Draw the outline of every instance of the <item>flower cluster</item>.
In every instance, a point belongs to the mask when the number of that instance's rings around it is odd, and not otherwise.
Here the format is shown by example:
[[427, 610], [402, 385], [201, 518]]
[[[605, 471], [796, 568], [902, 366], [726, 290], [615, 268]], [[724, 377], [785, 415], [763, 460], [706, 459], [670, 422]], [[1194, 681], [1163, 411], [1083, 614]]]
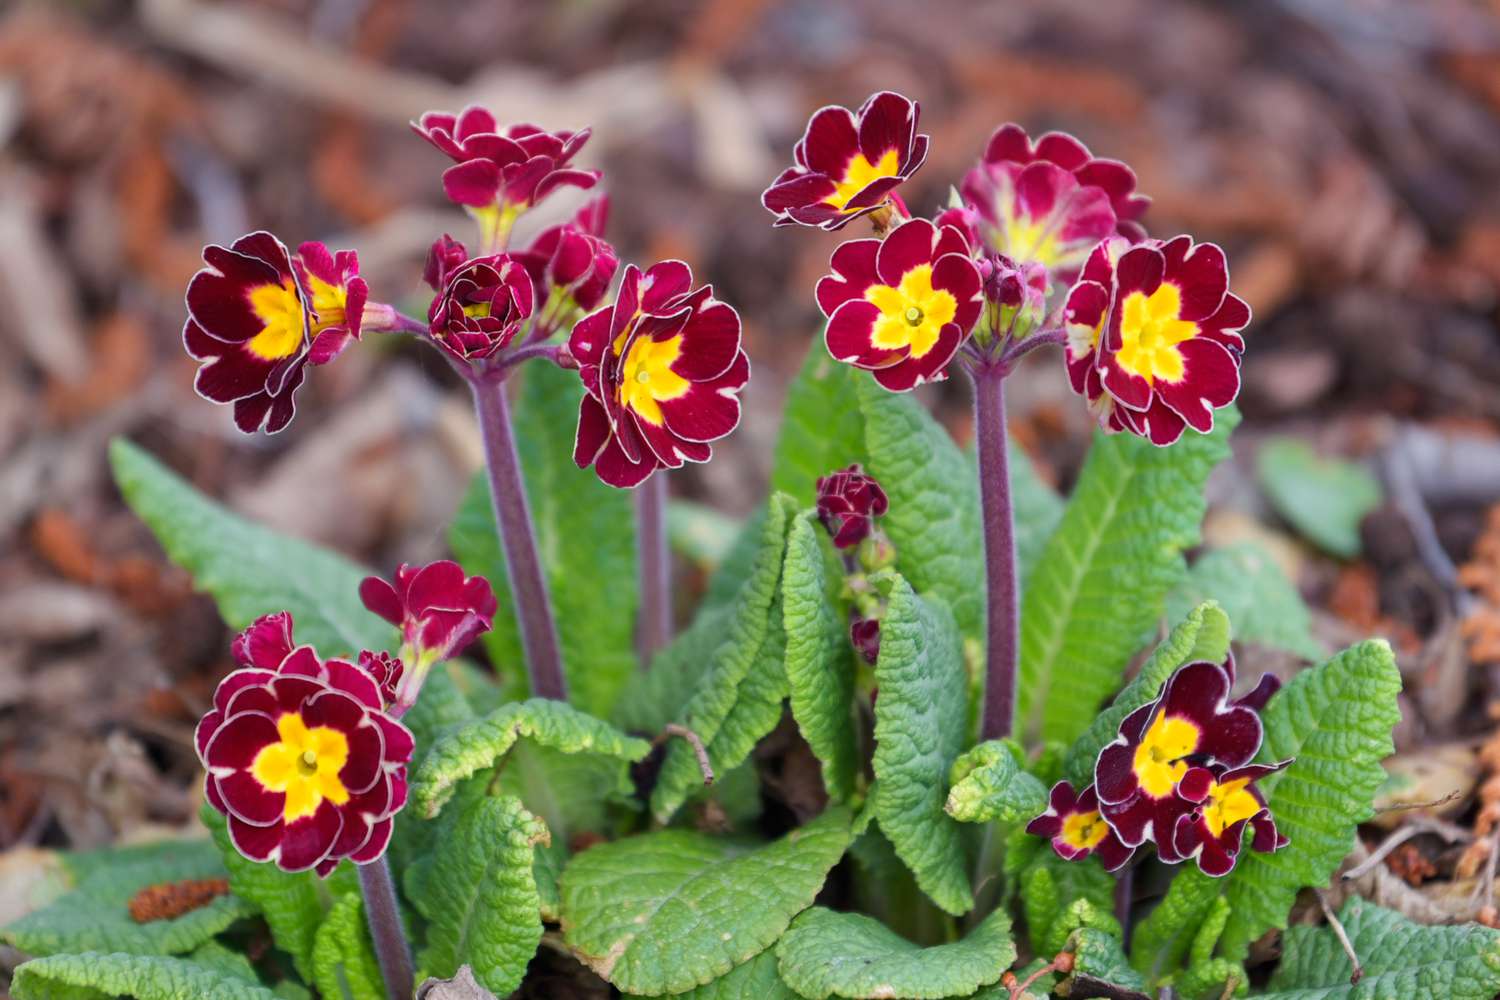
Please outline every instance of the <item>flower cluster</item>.
[[1171, 864], [1193, 859], [1208, 876], [1223, 876], [1233, 869], [1247, 825], [1252, 831], [1251, 848], [1268, 853], [1286, 845], [1255, 782], [1292, 763], [1252, 764], [1264, 737], [1258, 713], [1279, 685], [1267, 674], [1253, 691], [1237, 700], [1229, 700], [1236, 673], [1232, 656], [1223, 663], [1193, 662], [1178, 669], [1167, 681], [1157, 699], [1129, 714], [1119, 727], [1117, 738], [1102, 750], [1095, 765], [1094, 782], [1079, 793], [1066, 780], [1053, 787], [1048, 809], [1026, 827], [1029, 833], [1049, 838], [1060, 857], [1073, 860], [1097, 853], [1108, 870], [1122, 868], [1140, 846], [1152, 841], [1161, 860]]

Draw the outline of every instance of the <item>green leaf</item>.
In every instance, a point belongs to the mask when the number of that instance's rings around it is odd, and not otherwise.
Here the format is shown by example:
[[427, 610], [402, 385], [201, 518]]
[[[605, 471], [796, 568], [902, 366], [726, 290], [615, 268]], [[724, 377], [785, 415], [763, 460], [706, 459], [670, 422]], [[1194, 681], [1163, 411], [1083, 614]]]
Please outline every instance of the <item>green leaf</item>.
[[1223, 882], [1204, 875], [1195, 867], [1183, 867], [1174, 877], [1166, 894], [1146, 918], [1134, 930], [1131, 952], [1132, 964], [1140, 971], [1154, 981], [1180, 967], [1189, 953], [1200, 929], [1222, 895]]
[[1244, 542], [1207, 551], [1197, 559], [1183, 583], [1168, 597], [1167, 616], [1176, 621], [1203, 600], [1217, 600], [1234, 624], [1235, 638], [1290, 652], [1309, 660], [1326, 659], [1327, 651], [1311, 633], [1311, 615], [1296, 587], [1262, 545], [1252, 542]]
[[125, 439], [115, 439], [108, 450], [114, 476], [128, 505], [149, 526], [172, 561], [191, 572], [195, 587], [212, 595], [224, 620], [232, 629], [244, 628], [261, 615], [286, 609], [294, 615], [297, 641], [315, 646], [324, 656], [387, 648], [395, 633], [390, 625], [364, 608], [358, 594], [359, 583], [370, 572], [330, 550], [278, 533], [243, 518], [204, 495], [141, 449]]
[[235, 896], [253, 906], [265, 919], [276, 945], [290, 956], [299, 975], [310, 978], [314, 936], [324, 914], [317, 877], [313, 872], [287, 873], [270, 863], [258, 863], [245, 858], [230, 842], [226, 821], [222, 815], [206, 803], [200, 809], [200, 818], [212, 834], [224, 866], [228, 871], [230, 887]]
[[182, 958], [89, 951], [56, 955], [27, 962], [16, 969], [10, 992], [18, 1000], [88, 1000], [128, 996], [143, 1000], [199, 1000], [208, 996], [218, 1000], [276, 1000], [276, 993], [241, 977]]
[[553, 837], [565, 844], [581, 833], [604, 834], [609, 830], [612, 808], [623, 805], [636, 806], [634, 785], [629, 779], [628, 768], [616, 757], [587, 753], [571, 753], [522, 739], [512, 748], [494, 782], [494, 791], [518, 798], [529, 810], [545, 822]]
[[1079, 861], [1063, 861], [1043, 841], [1033, 858], [1020, 875], [1020, 893], [1033, 951], [1039, 955], [1057, 953], [1074, 927], [1069, 921], [1067, 906], [1077, 902], [1087, 902], [1097, 914], [1112, 912], [1115, 879], [1099, 864], [1097, 857], [1089, 857]]
[[832, 567], [820, 525], [811, 513], [805, 512], [793, 520], [789, 534], [782, 583], [784, 629], [786, 636], [785, 668], [789, 684], [792, 713], [806, 741], [821, 763], [824, 782], [831, 798], [846, 801], [854, 791], [858, 761], [852, 711], [855, 669], [852, 647], [847, 634], [847, 615], [840, 612], [838, 599], [843, 577]]
[[1211, 470], [1229, 453], [1227, 439], [1240, 417], [1232, 407], [1219, 412], [1216, 429], [1209, 435], [1188, 434], [1170, 448], [1158, 448], [1130, 434], [1096, 435], [1078, 483], [1061, 522], [1047, 544], [1023, 592], [1018, 715], [1023, 731], [1050, 740], [1072, 741], [1086, 729], [1106, 697], [1119, 686], [1125, 668], [1163, 614], [1167, 596], [1185, 574], [1183, 551], [1197, 544], [1205, 507], [1204, 488]]
[[1008, 443], [1008, 464], [1019, 578], [1024, 583], [1039, 560], [1048, 540], [1055, 531], [1062, 518], [1065, 506], [1058, 494], [1037, 475], [1034, 465], [1025, 450], [1012, 439]]
[[[1151, 1000], [1144, 992], [1146, 983], [1137, 971], [1126, 960], [1118, 935], [1118, 925], [1112, 930], [1086, 923], [1073, 931], [1065, 946], [1072, 951], [1075, 957], [1071, 995], [1086, 996], [1106, 996], [1120, 1000], [1130, 999]], [[1105, 993], [1100, 986], [1110, 987]]]
[[728, 973], [707, 984], [677, 995], [678, 1000], [802, 1000], [781, 980], [774, 948], [768, 948], [755, 957], [737, 966]]
[[338, 896], [324, 923], [317, 930], [313, 955], [313, 980], [324, 1000], [386, 1000], [387, 993], [373, 949], [360, 895], [356, 892]]
[[1225, 957], [1239, 961], [1248, 953], [1249, 944], [1268, 929], [1285, 927], [1289, 910], [1302, 887], [1324, 887], [1353, 844], [1356, 825], [1372, 816], [1372, 799], [1387, 775], [1380, 763], [1393, 752], [1391, 733], [1401, 718], [1396, 700], [1402, 684], [1390, 646], [1382, 640], [1370, 640], [1352, 647], [1318, 667], [1301, 672], [1271, 700], [1262, 714], [1266, 737], [1257, 760], [1265, 762], [1296, 758], [1291, 767], [1258, 782], [1281, 832], [1291, 840], [1289, 846], [1271, 854], [1244, 850], [1224, 889], [1232, 910], [1220, 949]]
[[689, 626], [655, 655], [648, 671], [635, 677], [617, 702], [610, 716], [617, 726], [629, 732], [654, 735], [662, 732], [664, 726], [678, 718], [723, 643], [734, 607], [728, 604], [702, 608]]
[[[560, 627], [559, 639], [571, 701], [587, 712], [605, 715], [637, 668], [633, 642], [637, 603], [636, 557], [630, 492], [606, 486], [591, 470], [578, 470], [571, 458], [582, 386], [575, 374], [549, 365], [528, 366], [513, 408], [514, 431], [541, 560], [556, 621], [563, 624], [588, 622], [587, 627]], [[481, 471], [470, 486], [450, 528], [449, 542], [467, 572], [485, 575], [493, 585], [501, 608], [484, 640], [492, 662], [514, 669], [525, 662], [510, 594], [505, 559], [496, 530], [486, 475]]]
[[793, 496], [799, 509], [813, 506], [816, 499], [816, 480], [834, 470], [866, 460], [865, 432], [858, 388], [860, 381], [869, 381], [869, 376], [831, 358], [821, 335], [813, 340], [801, 369], [789, 386], [773, 460], [771, 489]]
[[997, 820], [1013, 822], [1032, 819], [1047, 809], [1047, 788], [1034, 776], [1026, 772], [1017, 756], [1017, 749], [1010, 741], [992, 740], [978, 745], [961, 755], [950, 769], [950, 787], [944, 809], [954, 818], [966, 823], [987, 823]]
[[467, 809], [449, 836], [440, 843], [423, 896], [415, 901], [428, 920], [427, 945], [420, 963], [426, 975], [445, 978], [454, 975], [462, 964], [470, 964], [480, 984], [500, 996], [517, 989], [541, 940], [540, 902], [533, 873], [534, 845], [548, 841], [548, 829], [515, 798], [504, 796], [482, 798]]
[[0, 937], [21, 951], [37, 956], [83, 951], [122, 952], [140, 955], [168, 955], [191, 951], [234, 923], [253, 914], [253, 906], [235, 895], [225, 895], [173, 919], [137, 923], [129, 914], [128, 903], [142, 888], [189, 879], [221, 878], [226, 874], [214, 844], [207, 840], [182, 841], [173, 853], [99, 869], [81, 881], [76, 888], [44, 908], [27, 915], [0, 930]]
[[[1102, 908], [1093, 900], [1084, 897], [1065, 901], [1060, 911], [1051, 921], [1039, 954], [1049, 956], [1068, 950], [1078, 943], [1080, 930], [1097, 932], [1110, 939], [1114, 952], [1120, 952], [1122, 928], [1110, 909]], [[1094, 967], [1098, 978], [1107, 978], [1101, 971], [1106, 964], [1111, 967], [1126, 963], [1122, 952], [1117, 959], [1107, 947], [1095, 958]], [[1140, 976], [1131, 970], [1129, 980], [1139, 981]], [[1123, 974], [1112, 972], [1108, 975], [1115, 977], [1112, 981], [1118, 981]], [[1082, 935], [1086, 939], [1092, 935]]]
[[1188, 968], [1173, 979], [1172, 984], [1178, 995], [1187, 1000], [1223, 1000], [1232, 981], [1233, 985], [1232, 996], [1247, 996], [1249, 986], [1249, 975], [1242, 964], [1221, 958], [1209, 958]]
[[1359, 525], [1365, 515], [1380, 505], [1383, 493], [1378, 481], [1365, 467], [1353, 463], [1319, 457], [1306, 442], [1290, 438], [1280, 438], [1264, 443], [1257, 456], [1257, 472], [1260, 484], [1275, 510], [1301, 534], [1331, 554], [1346, 558], [1357, 557], [1361, 548]]
[[574, 857], [562, 874], [563, 938], [580, 959], [623, 992], [651, 996], [682, 992], [713, 981], [776, 942], [796, 914], [809, 906], [850, 842], [850, 812], [835, 806], [811, 823], [768, 845], [717, 839], [686, 830], [664, 830], [596, 846]]
[[686, 500], [670, 500], [667, 511], [668, 536], [672, 549], [700, 567], [711, 571], [720, 565], [731, 550], [743, 526], [743, 522], [704, 504]]
[[796, 993], [808, 1000], [822, 1000], [834, 996], [858, 1000], [905, 998], [924, 1000], [964, 996], [999, 980], [1018, 954], [1010, 935], [1010, 917], [1003, 908], [996, 909], [962, 941], [925, 948], [904, 939], [870, 916], [814, 907], [795, 919], [776, 949], [781, 976]]
[[464, 722], [447, 730], [434, 744], [417, 769], [411, 785], [411, 807], [426, 817], [435, 816], [452, 794], [453, 786], [481, 770], [496, 765], [521, 737], [567, 753], [593, 753], [632, 763], [645, 757], [651, 748], [645, 741], [627, 736], [608, 724], [556, 700], [535, 699], [504, 705], [485, 716]]
[[879, 693], [875, 703], [874, 799], [875, 819], [923, 890], [943, 909], [956, 916], [973, 906], [959, 822], [944, 811], [946, 779], [966, 740], [967, 680], [956, 627], [949, 609], [939, 600], [920, 598], [904, 578], [891, 574], [878, 582], [890, 601], [881, 625], [881, 648], [874, 674]]
[[[414, 733], [415, 748], [407, 774], [415, 775], [440, 735], [450, 728], [474, 718], [475, 712], [460, 685], [456, 664], [451, 662], [435, 666], [424, 683], [420, 698], [402, 718], [402, 722]], [[440, 823], [425, 818], [415, 809], [409, 807], [401, 810], [396, 816], [394, 833], [389, 851], [392, 867], [401, 874], [403, 885], [412, 885], [422, 877], [416, 870], [420, 866], [431, 862], [431, 843], [439, 831]]]
[[1289, 929], [1283, 937], [1284, 955], [1263, 996], [1270, 1000], [1414, 1000], [1418, 998], [1441, 998], [1445, 1000], [1491, 1000], [1500, 990], [1500, 932], [1472, 923], [1456, 926], [1421, 926], [1358, 897], [1348, 899], [1339, 917], [1365, 972], [1357, 987], [1349, 984], [1353, 967], [1330, 928], [1302, 926]]
[[1189, 950], [1188, 965], [1200, 965], [1210, 960], [1227, 925], [1230, 909], [1228, 902], [1221, 896], [1214, 899], [1202, 921], [1201, 925], [1193, 934]]
[[1208, 601], [1187, 612], [1181, 621], [1159, 645], [1134, 678], [1116, 697], [1109, 707], [1099, 714], [1068, 751], [1065, 762], [1066, 776], [1077, 789], [1092, 783], [1095, 763], [1102, 748], [1116, 737], [1119, 725], [1129, 713], [1155, 699], [1171, 674], [1185, 663], [1203, 660], [1221, 663], [1229, 653], [1230, 621], [1218, 604]]

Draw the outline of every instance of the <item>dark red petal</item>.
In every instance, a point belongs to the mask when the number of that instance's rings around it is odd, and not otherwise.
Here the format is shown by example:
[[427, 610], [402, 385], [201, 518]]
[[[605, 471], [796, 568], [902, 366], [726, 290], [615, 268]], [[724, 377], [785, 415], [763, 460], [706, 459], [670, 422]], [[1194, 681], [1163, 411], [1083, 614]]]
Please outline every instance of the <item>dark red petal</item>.
[[1200, 803], [1206, 799], [1214, 782], [1214, 773], [1207, 768], [1203, 767], [1190, 767], [1182, 776], [1178, 783], [1177, 792], [1181, 797], [1190, 802]]
[[1271, 698], [1281, 688], [1281, 681], [1277, 676], [1268, 672], [1263, 674], [1253, 689], [1233, 702], [1235, 706], [1247, 708], [1258, 713], [1264, 708]]
[[741, 351], [731, 369], [718, 380], [697, 384], [684, 396], [660, 402], [664, 421], [668, 430], [674, 435], [689, 442], [711, 442], [730, 434], [739, 423], [741, 408], [736, 392], [748, 379], [749, 370], [748, 357]]
[[492, 161], [485, 159], [475, 159], [455, 165], [447, 169], [441, 177], [445, 193], [449, 199], [459, 204], [474, 207], [485, 207], [494, 204], [501, 193], [502, 181], [501, 168]]
[[[1128, 371], [1119, 364], [1114, 352], [1118, 348], [1111, 344], [1111, 348], [1102, 353], [1096, 353], [1096, 366], [1104, 388], [1121, 404], [1136, 410], [1144, 410], [1150, 407], [1153, 400], [1152, 384], [1143, 377]], [[1119, 308], [1118, 303], [1111, 318], [1111, 330], [1117, 332]]]
[[215, 778], [226, 813], [254, 826], [269, 826], [280, 822], [285, 806], [285, 793], [268, 790], [246, 770], [237, 770]]
[[227, 821], [231, 841], [240, 853], [253, 861], [264, 862], [273, 858], [281, 845], [283, 834], [283, 827], [279, 824], [266, 827], [253, 826], [229, 814]]
[[1015, 179], [1015, 196], [1019, 214], [1033, 221], [1046, 220], [1058, 207], [1060, 202], [1076, 190], [1077, 184], [1071, 173], [1051, 163], [1037, 160], [1024, 168]]
[[263, 713], [245, 712], [227, 718], [209, 741], [204, 752], [205, 762], [209, 768], [217, 770], [247, 770], [261, 749], [280, 740], [275, 721]]
[[882, 241], [875, 239], [857, 239], [844, 242], [837, 247], [830, 258], [830, 267], [833, 273], [819, 280], [816, 292], [817, 301], [825, 316], [830, 316], [843, 302], [862, 297], [866, 289], [880, 281], [876, 271], [876, 259]]
[[983, 308], [982, 283], [978, 268], [969, 257], [955, 253], [949, 253], [937, 259], [933, 266], [931, 277], [933, 287], [951, 292], [956, 301], [956, 313], [953, 321], [965, 336], [972, 330]]
[[682, 330], [681, 355], [670, 365], [673, 372], [692, 382], [703, 382], [715, 379], [724, 374], [740, 355], [741, 325], [739, 314], [726, 303], [714, 300], [692, 313]]
[[1023, 164], [1029, 163], [1034, 158], [1030, 141], [1024, 129], [1013, 123], [1007, 123], [996, 130], [988, 141], [983, 157], [984, 162], [989, 163], [1013, 162]]
[[378, 683], [368, 672], [349, 662], [337, 659], [331, 659], [324, 663], [328, 682], [337, 689], [349, 694], [371, 709], [378, 712], [383, 709], [384, 703]]
[[222, 712], [226, 710], [233, 695], [244, 688], [267, 683], [275, 674], [267, 669], [247, 669], [235, 670], [224, 677], [216, 689], [213, 699], [215, 708]]
[[899, 226], [886, 237], [877, 253], [877, 273], [884, 284], [895, 287], [899, 285], [903, 276], [912, 269], [922, 264], [930, 264], [937, 235], [936, 226], [924, 219], [914, 219]]
[[640, 308], [647, 313], [659, 313], [667, 309], [672, 300], [688, 292], [692, 284], [692, 274], [688, 265], [680, 260], [671, 259], [658, 262], [650, 267], [644, 274], [640, 286]]
[[[1151, 246], [1137, 246], [1129, 249], [1120, 257], [1115, 269], [1117, 285], [1117, 297], [1121, 300], [1132, 291], [1139, 291], [1149, 297], [1160, 285], [1165, 269], [1165, 260], [1161, 251]], [[1118, 349], [1118, 344], [1114, 344], [1112, 349]]]
[[842, 177], [846, 167], [859, 148], [859, 136], [854, 116], [848, 109], [829, 105], [815, 112], [809, 120], [806, 132], [800, 143], [807, 166], [812, 170], [837, 178]]
[[918, 104], [894, 92], [885, 91], [872, 96], [860, 109], [858, 142], [861, 150], [870, 163], [877, 163], [888, 150], [896, 150], [899, 159], [905, 159], [911, 150], [919, 113]]
[[904, 178], [900, 176], [887, 176], [876, 178], [847, 200], [841, 215], [848, 220], [857, 217], [856, 211], [872, 209], [884, 203], [891, 192], [901, 184]]
[[1106, 871], [1113, 872], [1120, 870], [1132, 859], [1135, 853], [1135, 848], [1127, 847], [1112, 831], [1094, 850]]
[[463, 570], [454, 560], [437, 560], [423, 567], [412, 577], [407, 595], [408, 613], [419, 616], [434, 608], [450, 609], [461, 608], [463, 604], [463, 590], [467, 579]]
[[343, 815], [329, 800], [324, 799], [313, 815], [283, 826], [278, 864], [285, 871], [298, 871], [310, 869], [327, 858], [343, 827]]
[[1222, 249], [1210, 242], [1197, 245], [1176, 269], [1168, 269], [1165, 279], [1177, 285], [1181, 293], [1180, 318], [1187, 321], [1198, 322], [1214, 314], [1219, 308], [1227, 291], [1228, 283], [1227, 263]]
[[1196, 337], [1177, 345], [1184, 364], [1182, 380], [1175, 382], [1159, 379], [1155, 383], [1156, 396], [1200, 433], [1207, 433], [1213, 429], [1213, 410], [1232, 403], [1238, 394], [1240, 386], [1239, 366], [1233, 354], [1221, 344], [1204, 338]]
[[475, 104], [467, 106], [460, 112], [454, 125], [450, 126], [456, 139], [463, 140], [478, 134], [496, 132], [497, 124], [493, 114], [483, 107]]
[[634, 488], [651, 475], [661, 465], [648, 450], [638, 461], [632, 461], [624, 453], [616, 439], [611, 439], [605, 446], [594, 463], [595, 472], [604, 483], [619, 488]]
[[359, 585], [359, 594], [363, 603], [367, 609], [394, 625], [402, 624], [404, 610], [400, 598], [390, 583], [376, 576], [368, 576]]
[[821, 211], [827, 215], [837, 215], [837, 210], [825, 204], [825, 200], [838, 192], [834, 182], [822, 173], [802, 173], [779, 181], [768, 188], [762, 195], [762, 203], [770, 211], [779, 214], [813, 206], [821, 206]]
[[907, 350], [894, 351], [877, 348], [872, 343], [873, 329], [881, 313], [875, 305], [861, 298], [847, 301], [835, 310], [825, 329], [825, 342], [830, 355], [837, 360], [853, 364], [858, 367], [870, 369], [883, 368], [898, 363], [906, 357]]
[[1087, 147], [1073, 136], [1059, 132], [1049, 132], [1040, 137], [1036, 142], [1034, 155], [1038, 159], [1049, 161], [1069, 171], [1075, 171], [1089, 163], [1091, 159], [1091, 155]]
[[374, 861], [383, 855], [390, 842], [393, 829], [393, 819], [387, 818], [376, 822], [371, 826], [369, 834], [363, 846], [349, 855], [350, 859], [357, 864], [366, 864]]
[[382, 731], [384, 743], [384, 762], [404, 763], [410, 761], [414, 748], [414, 737], [410, 730], [399, 722], [382, 713], [372, 715], [374, 720]]

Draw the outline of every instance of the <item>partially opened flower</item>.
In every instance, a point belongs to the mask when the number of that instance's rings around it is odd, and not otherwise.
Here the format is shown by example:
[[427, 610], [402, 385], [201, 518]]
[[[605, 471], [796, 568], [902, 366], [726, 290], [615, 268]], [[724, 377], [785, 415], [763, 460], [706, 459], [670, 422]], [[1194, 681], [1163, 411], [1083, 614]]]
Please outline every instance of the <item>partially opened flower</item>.
[[876, 480], [866, 474], [857, 462], [845, 468], [818, 478], [816, 508], [820, 519], [833, 538], [834, 545], [839, 548], [849, 548], [857, 545], [870, 535], [874, 528], [874, 518], [885, 515], [889, 505], [887, 496]]
[[837, 106], [824, 107], [811, 116], [805, 134], [794, 149], [794, 163], [762, 194], [763, 205], [777, 217], [776, 225], [803, 224], [835, 231], [858, 217], [885, 207], [897, 187], [921, 166], [927, 154], [929, 136], [916, 133], [920, 105], [898, 94], [883, 91], [870, 97], [856, 113]]
[[1102, 243], [1091, 253], [1078, 280], [1068, 295], [1064, 316], [1068, 336], [1067, 365], [1073, 389], [1085, 397], [1105, 431], [1127, 430], [1162, 446], [1176, 442], [1188, 426], [1203, 434], [1213, 429], [1213, 410], [1229, 405], [1238, 396], [1243, 339], [1240, 332], [1250, 321], [1250, 310], [1243, 300], [1228, 292], [1228, 271], [1223, 251], [1214, 244], [1196, 244], [1186, 235], [1167, 241], [1151, 240], [1133, 247], [1119, 238]]
[[855, 650], [865, 662], [872, 666], [878, 662], [881, 634], [879, 618], [856, 617], [850, 624], [850, 640]]
[[194, 737], [198, 754], [208, 772], [206, 787], [209, 804], [226, 816], [230, 838], [240, 852], [255, 861], [271, 861], [287, 871], [314, 869], [327, 876], [343, 857], [362, 865], [380, 858], [389, 842], [394, 817], [407, 800], [406, 769], [414, 745], [411, 733], [383, 712], [378, 687], [368, 673], [341, 660], [322, 661], [309, 646], [294, 647], [273, 664], [289, 620], [261, 620], [250, 629], [262, 633], [235, 643], [237, 651], [253, 653], [255, 661], [226, 676], [215, 692], [212, 709], [199, 723]]
[[535, 307], [533, 284], [521, 262], [508, 255], [491, 255], [470, 260], [446, 273], [443, 289], [429, 306], [429, 328], [433, 341], [454, 358], [465, 363], [483, 362], [513, 343], [532, 315]]
[[825, 335], [828, 350], [834, 358], [871, 371], [882, 386], [893, 391], [907, 391], [922, 383], [946, 378], [945, 369], [975, 325], [984, 304], [979, 270], [970, 257], [968, 244], [959, 229], [916, 218], [898, 227], [883, 240], [864, 239], [845, 242], [834, 251], [830, 263], [833, 273], [819, 280], [816, 292], [820, 308], [829, 319]]
[[1253, 783], [1293, 763], [1289, 759], [1270, 765], [1251, 765], [1233, 769], [1198, 767], [1190, 769], [1181, 780], [1177, 794], [1192, 806], [1178, 817], [1172, 834], [1173, 854], [1182, 859], [1194, 859], [1205, 874], [1216, 877], [1227, 875], [1235, 866], [1246, 824], [1252, 828], [1251, 846], [1256, 852], [1271, 853], [1287, 845], [1290, 841], [1279, 833], [1263, 796]]
[[372, 651], [366, 650], [359, 653], [358, 666], [373, 678], [379, 689], [384, 707], [389, 709], [398, 702], [398, 689], [404, 673], [404, 665], [402, 660], [384, 651]]
[[459, 564], [451, 560], [440, 560], [421, 567], [401, 564], [396, 571], [394, 584], [376, 576], [365, 577], [360, 586], [360, 597], [368, 609], [400, 628], [404, 648], [410, 652], [402, 658], [412, 664], [427, 664], [459, 655], [481, 635], [491, 629], [498, 606], [491, 584], [484, 576], [466, 576]]
[[1051, 790], [1047, 810], [1028, 824], [1026, 829], [1028, 833], [1050, 839], [1054, 852], [1066, 860], [1080, 860], [1092, 854], [1098, 855], [1106, 870], [1114, 871], [1124, 866], [1134, 854], [1134, 848], [1125, 845], [1101, 815], [1096, 789], [1091, 784], [1078, 794], [1068, 781], [1059, 781]]
[[581, 311], [592, 311], [601, 302], [620, 263], [613, 248], [602, 236], [608, 212], [608, 197], [602, 196], [585, 204], [571, 220], [542, 230], [528, 248], [515, 254], [525, 267], [543, 304], [540, 312], [547, 318], [549, 329], [555, 329]]
[[436, 293], [441, 293], [446, 286], [448, 277], [470, 260], [465, 244], [446, 233], [433, 242], [424, 263], [423, 280]]
[[691, 270], [681, 261], [664, 261], [643, 272], [632, 265], [626, 269], [616, 301], [577, 322], [568, 343], [587, 392], [582, 401], [573, 459], [581, 469], [592, 465], [603, 482], [621, 488], [635, 487], [658, 468], [679, 468], [686, 462], [706, 462], [713, 454], [709, 443], [728, 435], [740, 422], [740, 403], [737, 395], [749, 379], [749, 360], [742, 348], [740, 318], [732, 306], [714, 298], [711, 285], [693, 290]]

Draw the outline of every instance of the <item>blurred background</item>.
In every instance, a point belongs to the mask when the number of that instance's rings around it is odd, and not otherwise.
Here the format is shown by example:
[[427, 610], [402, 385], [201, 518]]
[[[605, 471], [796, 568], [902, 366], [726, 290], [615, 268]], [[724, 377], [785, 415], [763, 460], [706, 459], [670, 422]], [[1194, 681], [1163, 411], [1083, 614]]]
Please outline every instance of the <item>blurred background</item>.
[[[126, 434], [234, 509], [382, 568], [441, 556], [445, 524], [480, 456], [466, 393], [437, 356], [410, 342], [371, 337], [307, 381], [289, 431], [247, 438], [191, 390], [195, 366], [181, 350], [182, 294], [202, 247], [259, 228], [358, 251], [374, 297], [424, 311], [419, 267], [429, 241], [445, 230], [467, 239], [470, 222], [444, 202], [438, 177], [447, 161], [406, 129], [419, 112], [485, 102], [501, 120], [596, 130], [580, 162], [603, 169], [614, 207], [607, 235], [628, 262], [680, 255], [742, 312], [753, 371], [743, 424], [710, 464], [672, 477], [674, 493], [739, 516], [762, 494], [784, 388], [820, 329], [812, 289], [840, 235], [772, 228], [758, 193], [785, 164], [811, 110], [890, 88], [919, 99], [933, 153], [903, 194], [917, 212], [938, 207], [999, 122], [1067, 130], [1138, 171], [1154, 235], [1188, 232], [1227, 248], [1234, 290], [1253, 305], [1236, 461], [1214, 481], [1208, 541], [1253, 540], [1274, 557], [1312, 605], [1314, 631], [1330, 643], [1379, 631], [1393, 638], [1414, 688], [1399, 746], [1453, 747], [1444, 765], [1472, 788], [1500, 759], [1475, 689], [1500, 660], [1500, 516], [1486, 517], [1500, 493], [1500, 57], [1500, 2], [1449, 0], [1011, 0], [1006, 3], [796, 0], [465, 2], [458, 0], [53, 0], [0, 6], [0, 478], [0, 850], [0, 884], [35, 861], [28, 848], [97, 845], [188, 822], [197, 807], [190, 726], [229, 662], [226, 629], [122, 503], [104, 461], [108, 439]], [[1357, 553], [1337, 559], [1308, 546], [1266, 502], [1255, 456], [1272, 434], [1357, 463], [1383, 482], [1384, 502], [1363, 518]], [[1068, 489], [1091, 430], [1055, 352], [1042, 352], [1010, 383], [1015, 431], [1047, 481]], [[958, 380], [932, 389], [929, 401], [962, 441], [971, 435], [966, 387]], [[1281, 475], [1314, 507], [1334, 487], [1295, 465]], [[566, 194], [523, 222], [520, 240], [576, 205]], [[1500, 787], [1479, 794], [1500, 815]]]

